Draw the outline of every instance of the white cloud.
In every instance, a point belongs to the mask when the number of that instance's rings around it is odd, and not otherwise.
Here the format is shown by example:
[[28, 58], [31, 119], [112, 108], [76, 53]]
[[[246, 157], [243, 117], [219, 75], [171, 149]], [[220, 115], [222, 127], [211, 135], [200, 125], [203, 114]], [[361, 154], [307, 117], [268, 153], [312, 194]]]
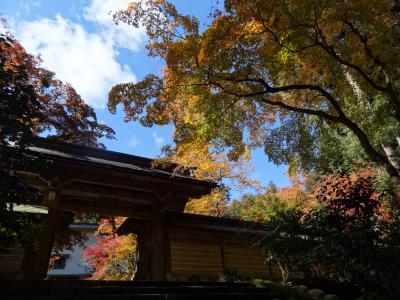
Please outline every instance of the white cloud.
[[132, 136], [130, 140], [129, 141], [129, 146], [133, 148], [137, 146], [138, 144], [139, 146], [139, 142], [135, 136]]
[[84, 8], [84, 18], [89, 21], [93, 22], [100, 27], [102, 35], [107, 39], [111, 39], [115, 42], [117, 46], [129, 49], [133, 51], [139, 51], [139, 45], [142, 43], [145, 36], [145, 32], [144, 28], [137, 28], [120, 22], [117, 26], [112, 19], [113, 14], [117, 11], [127, 9], [128, 5], [133, 0], [92, 0], [91, 4]]
[[56, 73], [56, 77], [71, 84], [88, 104], [98, 108], [104, 107], [107, 101], [108, 92], [113, 85], [118, 83], [136, 81], [136, 77], [128, 65], [121, 65], [116, 61], [117, 51], [113, 39], [105, 39], [102, 35], [88, 33], [82, 26], [62, 17], [61, 15], [57, 14], [54, 20], [45, 18], [34, 21], [17, 23], [13, 31], [15, 35], [20, 41], [27, 51], [36, 54], [40, 54], [43, 61], [43, 66]]
[[159, 136], [157, 133], [158, 132], [152, 132], [152, 136], [156, 145], [159, 147], [161, 147], [164, 143], [165, 139], [164, 138]]

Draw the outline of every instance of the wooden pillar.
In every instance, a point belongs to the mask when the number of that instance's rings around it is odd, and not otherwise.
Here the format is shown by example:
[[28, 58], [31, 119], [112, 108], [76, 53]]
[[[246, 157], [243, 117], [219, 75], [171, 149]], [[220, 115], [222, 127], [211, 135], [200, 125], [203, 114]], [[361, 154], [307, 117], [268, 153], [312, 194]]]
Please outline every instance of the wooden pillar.
[[166, 242], [165, 232], [163, 224], [163, 219], [166, 207], [163, 203], [159, 203], [153, 206], [153, 210], [152, 227], [151, 242], [151, 280], [160, 281], [166, 280], [167, 264], [167, 255]]
[[39, 237], [39, 244], [37, 248], [31, 249], [26, 249], [24, 261], [24, 279], [43, 279], [47, 277], [47, 272], [55, 235], [57, 219], [59, 212], [58, 208], [60, 193], [58, 187], [50, 187], [47, 192], [44, 199], [43, 204], [48, 207], [48, 214], [45, 218], [45, 226]]
[[151, 280], [150, 268], [150, 264], [151, 258], [150, 260], [151, 242], [151, 222], [145, 221], [139, 224], [135, 233], [137, 236], [137, 249], [136, 256], [137, 270], [134, 279], [137, 280]]

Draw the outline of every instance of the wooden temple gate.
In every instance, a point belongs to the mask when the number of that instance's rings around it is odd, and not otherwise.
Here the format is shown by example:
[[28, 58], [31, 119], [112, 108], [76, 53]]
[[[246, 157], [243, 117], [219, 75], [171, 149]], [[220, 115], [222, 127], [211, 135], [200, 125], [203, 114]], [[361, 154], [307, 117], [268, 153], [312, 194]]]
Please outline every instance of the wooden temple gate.
[[[36, 158], [51, 162], [51, 176], [44, 176], [37, 171], [21, 172], [29, 185], [39, 189], [43, 196], [43, 205], [48, 207], [47, 229], [40, 238], [39, 248], [25, 254], [25, 278], [41, 279], [46, 277], [50, 257], [55, 234], [57, 228], [67, 228], [76, 212], [97, 213], [107, 215], [124, 216], [129, 217], [119, 230], [121, 234], [133, 232], [137, 234], [138, 244], [138, 269], [136, 279], [149, 280], [186, 280], [191, 276], [207, 276], [214, 281], [219, 273], [227, 269], [238, 269], [259, 276], [266, 277], [267, 268], [263, 263], [262, 255], [258, 250], [250, 249], [244, 238], [238, 238], [237, 231], [244, 227], [237, 220], [233, 220], [184, 214], [183, 210], [188, 200], [206, 195], [216, 186], [215, 182], [198, 180], [189, 175], [176, 175], [170, 170], [153, 168], [151, 159], [99, 149], [95, 149], [39, 138], [35, 143], [35, 147], [30, 147], [28, 153]], [[252, 235], [257, 230], [250, 229]], [[202, 259], [196, 261], [196, 256]]]

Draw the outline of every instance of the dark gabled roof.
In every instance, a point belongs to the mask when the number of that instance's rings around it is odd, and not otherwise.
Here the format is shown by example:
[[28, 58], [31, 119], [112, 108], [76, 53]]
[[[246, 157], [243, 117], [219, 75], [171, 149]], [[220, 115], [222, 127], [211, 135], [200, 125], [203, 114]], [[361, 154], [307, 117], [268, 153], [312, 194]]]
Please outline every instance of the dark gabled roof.
[[[236, 219], [210, 216], [186, 213], [168, 211], [163, 221], [164, 225], [168, 228], [199, 229], [216, 232], [242, 233], [251, 235], [264, 234], [268, 233], [270, 230], [265, 223], [253, 222]], [[132, 230], [138, 224], [138, 220], [129, 217], [124, 223], [120, 225], [117, 231], [118, 234], [129, 234]]]
[[210, 230], [215, 231], [237, 232], [253, 234], [261, 232], [269, 232], [269, 229], [265, 223], [246, 221], [240, 219], [236, 219], [223, 217], [218, 217], [195, 214], [186, 213], [178, 212], [168, 212], [165, 221], [165, 225], [173, 227], [193, 228], [200, 229]]
[[34, 155], [38, 155], [47, 159], [51, 159], [65, 161], [73, 161], [81, 164], [92, 165], [111, 168], [127, 172], [131, 171], [154, 176], [194, 182], [197, 184], [206, 185], [212, 188], [217, 186], [216, 182], [213, 181], [199, 180], [187, 173], [183, 175], [179, 174], [174, 174], [173, 170], [177, 165], [171, 164], [168, 168], [152, 167], [153, 159], [133, 155], [102, 149], [95, 148], [58, 141], [52, 139], [40, 138], [35, 138], [33, 145], [27, 148], [28, 152]]

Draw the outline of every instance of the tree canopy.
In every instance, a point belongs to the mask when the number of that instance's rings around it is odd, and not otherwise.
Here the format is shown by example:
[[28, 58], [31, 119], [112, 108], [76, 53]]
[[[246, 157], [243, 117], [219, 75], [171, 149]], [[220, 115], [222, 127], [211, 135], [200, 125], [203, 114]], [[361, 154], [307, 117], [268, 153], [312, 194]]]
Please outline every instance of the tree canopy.
[[257, 1], [225, 0], [224, 11], [214, 10], [210, 23], [201, 33], [198, 18], [180, 14], [172, 4], [166, 1], [149, 0], [142, 3], [133, 3], [125, 10], [114, 15], [115, 21], [145, 27], [149, 38], [147, 45], [149, 56], [162, 58], [166, 64], [160, 76], [149, 74], [141, 82], [116, 85], [109, 94], [109, 109], [114, 112], [118, 104], [123, 104], [127, 121], [138, 120], [145, 126], [159, 125], [173, 123], [176, 129], [174, 137], [176, 143], [200, 139], [212, 145], [211, 151], [229, 150], [229, 159], [239, 159], [249, 148], [263, 146], [270, 159], [277, 163], [287, 163], [305, 168], [313, 167], [309, 158], [320, 156], [318, 142], [321, 137], [321, 127], [345, 131], [354, 136], [369, 160], [383, 168], [394, 178], [399, 179], [399, 128], [400, 115], [399, 46], [398, 39], [400, 35], [397, 1], [303, 1], [289, 0]]
[[[0, 46], [2, 50], [4, 67], [3, 71], [8, 70], [15, 72], [18, 68], [23, 69], [26, 77], [24, 82], [31, 90], [31, 97], [37, 102], [35, 107], [30, 106], [33, 113], [36, 114], [36, 118], [27, 116], [22, 120], [18, 119], [21, 113], [14, 114], [18, 118], [14, 121], [18, 122], [34, 135], [44, 134], [49, 137], [68, 142], [95, 147], [104, 147], [104, 145], [97, 140], [103, 137], [113, 138], [114, 132], [111, 128], [98, 122], [96, 114], [92, 108], [86, 104], [80, 96], [70, 84], [64, 83], [56, 78], [54, 73], [42, 67], [40, 58], [27, 53], [20, 43], [16, 39], [9, 35], [2, 35]], [[17, 94], [16, 85], [9, 84], [6, 88], [14, 93], [13, 101], [21, 106], [28, 105], [25, 93]], [[4, 103], [5, 107], [11, 107], [9, 103]]]

